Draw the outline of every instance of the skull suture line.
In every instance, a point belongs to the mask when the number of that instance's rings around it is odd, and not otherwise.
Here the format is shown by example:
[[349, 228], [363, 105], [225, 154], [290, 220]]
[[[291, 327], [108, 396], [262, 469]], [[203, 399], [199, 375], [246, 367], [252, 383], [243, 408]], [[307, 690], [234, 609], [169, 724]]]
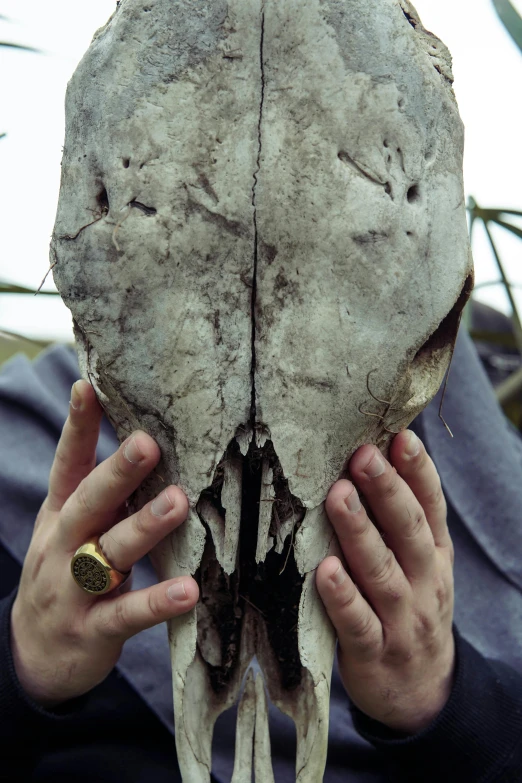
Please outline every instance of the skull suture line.
[[[201, 599], [195, 613], [170, 624], [178, 757], [185, 782], [209, 781], [213, 722], [236, 698], [252, 655], [258, 657], [271, 700], [296, 721], [298, 781], [322, 780], [326, 752], [329, 685], [335, 641], [314, 587], [314, 568], [336, 546], [322, 505], [329, 487], [344, 471], [348, 457], [365, 441], [386, 449], [392, 432], [406, 426], [425, 406], [442, 383], [472, 278], [461, 176], [463, 132], [452, 90], [450, 57], [444, 45], [424, 29], [407, 0], [123, 0], [107, 25], [99, 31], [69, 85], [61, 194], [52, 248], [56, 283], [73, 314], [82, 370], [95, 387], [121, 439], [138, 426], [151, 433], [162, 449], [162, 463], [135, 499], [139, 505], [160, 491], [163, 481], [181, 484], [192, 505], [188, 522], [153, 554], [160, 578], [190, 573], [200, 581]], [[251, 779], [252, 756], [257, 781], [272, 780], [264, 683], [248, 678], [239, 712], [234, 783]]]

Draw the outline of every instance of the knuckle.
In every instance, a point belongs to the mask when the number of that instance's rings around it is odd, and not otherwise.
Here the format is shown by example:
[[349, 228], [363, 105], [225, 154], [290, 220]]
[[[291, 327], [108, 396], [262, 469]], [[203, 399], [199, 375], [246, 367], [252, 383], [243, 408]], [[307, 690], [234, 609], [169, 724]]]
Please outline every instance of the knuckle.
[[394, 554], [390, 549], [386, 548], [382, 553], [378, 560], [370, 570], [368, 575], [370, 580], [377, 585], [381, 585], [389, 582], [396, 566], [396, 560]]
[[357, 589], [355, 586], [346, 594], [345, 594], [340, 603], [339, 608], [342, 612], [350, 610], [357, 598], [359, 594]]
[[397, 641], [393, 640], [386, 647], [384, 656], [385, 662], [393, 666], [401, 666], [411, 661], [414, 656], [411, 645], [408, 644], [408, 640], [403, 640]]
[[394, 469], [389, 475], [388, 481], [386, 483], [381, 489], [380, 496], [383, 501], [388, 503], [394, 500], [401, 489], [401, 485], [398, 478], [397, 474]]
[[86, 480], [82, 480], [76, 490], [76, 499], [81, 511], [90, 516], [95, 513], [95, 506], [89, 490], [89, 485]]
[[374, 652], [380, 645], [381, 639], [374, 627], [370, 613], [367, 612], [360, 615], [357, 621], [350, 627], [351, 643], [359, 655], [368, 655]]
[[428, 640], [432, 638], [436, 632], [437, 624], [425, 612], [419, 611], [415, 611], [413, 618], [413, 623], [415, 635], [421, 639]]
[[123, 637], [129, 626], [129, 618], [125, 601], [116, 600], [111, 607], [112, 611], [106, 613], [101, 621], [101, 630], [106, 636], [113, 637]]
[[158, 598], [157, 591], [151, 590], [147, 596], [147, 604], [150, 615], [155, 619], [161, 620], [163, 614], [161, 604]]
[[452, 606], [453, 596], [453, 589], [443, 576], [441, 574], [434, 585], [434, 594], [437, 604], [439, 615], [444, 615], [448, 607]]
[[144, 509], [142, 509], [132, 517], [131, 522], [133, 530], [138, 537], [142, 538], [148, 535], [148, 528], [146, 516]]
[[349, 528], [344, 529], [344, 528], [339, 531], [338, 536], [340, 540], [355, 539], [364, 538], [368, 533], [370, 529], [370, 523], [366, 515], [360, 517], [358, 515], [352, 520], [350, 520]]
[[438, 475], [436, 481], [434, 481], [434, 485], [426, 494], [423, 499], [424, 505], [430, 508], [437, 508], [446, 506], [445, 496], [444, 495], [440, 478]]
[[372, 619], [369, 612], [362, 612], [351, 626], [351, 632], [354, 637], [362, 639], [366, 639], [372, 635]]
[[415, 539], [423, 532], [427, 523], [423, 511], [419, 509], [414, 512], [413, 515], [411, 514], [408, 522], [405, 528], [403, 536], [406, 540]]

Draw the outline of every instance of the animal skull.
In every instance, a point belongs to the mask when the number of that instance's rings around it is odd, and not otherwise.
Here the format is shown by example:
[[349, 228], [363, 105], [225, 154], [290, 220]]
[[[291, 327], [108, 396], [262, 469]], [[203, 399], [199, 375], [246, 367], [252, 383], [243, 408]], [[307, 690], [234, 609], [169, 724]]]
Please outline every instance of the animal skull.
[[69, 84], [66, 106], [67, 124], [60, 197], [52, 248], [56, 284], [73, 315], [82, 371], [93, 384], [121, 439], [138, 426], [151, 434], [162, 448], [162, 463], [134, 500], [141, 505], [169, 482], [180, 484], [190, 500], [190, 515], [185, 525], [152, 553], [160, 578], [193, 573], [200, 584], [201, 599], [193, 613], [170, 623], [177, 749], [183, 780], [194, 783], [210, 780], [212, 730], [218, 715], [236, 701], [253, 655], [257, 656], [264, 678], [247, 677], [239, 710], [234, 782], [250, 781], [252, 762], [257, 782], [272, 780], [266, 697], [294, 719], [297, 731], [296, 779], [302, 783], [321, 781], [325, 763], [334, 636], [315, 589], [314, 569], [337, 546], [323, 508], [329, 486], [346, 472], [347, 460], [361, 443], [374, 442], [385, 452], [392, 432], [404, 428], [432, 398], [444, 378], [472, 278], [461, 174], [463, 131], [452, 89], [450, 56], [444, 45], [424, 28], [406, 0], [124, 0], [96, 36]]

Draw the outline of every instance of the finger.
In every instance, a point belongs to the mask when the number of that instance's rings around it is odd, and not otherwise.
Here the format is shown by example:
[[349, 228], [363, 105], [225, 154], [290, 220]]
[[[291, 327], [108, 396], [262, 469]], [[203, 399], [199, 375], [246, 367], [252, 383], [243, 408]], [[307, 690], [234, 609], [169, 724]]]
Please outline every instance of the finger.
[[352, 577], [369, 601], [381, 620], [396, 620], [404, 611], [403, 599], [409, 594], [411, 588], [392, 551], [387, 547], [375, 526], [369, 518], [359, 499], [356, 489], [349, 481], [342, 480], [334, 484], [327, 497], [325, 506], [327, 514], [335, 530]]
[[383, 531], [386, 543], [393, 552], [407, 577], [412, 578], [422, 578], [433, 567], [435, 559], [435, 551], [434, 539], [422, 508], [412, 491], [406, 483], [384, 458], [375, 446], [366, 445], [360, 448], [353, 457], [350, 463], [350, 475], [364, 495], [379, 527]]
[[336, 557], [329, 557], [321, 563], [317, 570], [316, 579], [317, 588], [332, 623], [336, 630], [340, 646], [344, 654], [355, 657], [360, 660], [368, 660], [380, 654], [383, 644], [383, 634], [382, 625], [370, 606], [365, 600]]
[[170, 486], [165, 490], [153, 501], [147, 504], [138, 512], [120, 522], [100, 537], [99, 544], [107, 560], [118, 570], [126, 572], [158, 543], [182, 523], [186, 519], [188, 511], [188, 501], [182, 490], [175, 486]]
[[451, 542], [447, 524], [447, 508], [439, 475], [433, 462], [419, 438], [412, 431], [404, 431], [394, 438], [390, 451], [390, 460], [400, 475], [406, 482], [416, 497], [423, 509], [437, 546], [447, 547]]
[[97, 400], [94, 390], [87, 381], [79, 380], [72, 386], [69, 414], [64, 426], [51, 469], [47, 505], [53, 511], [59, 511], [84, 478], [90, 473], [95, 464], [100, 424], [103, 411]]
[[65, 505], [60, 516], [61, 534], [68, 547], [75, 549], [90, 536], [103, 532], [107, 527], [108, 519], [113, 518], [116, 511], [141, 483], [159, 461], [160, 453], [157, 445], [152, 438], [145, 433], [138, 431], [130, 436], [120, 447], [116, 453], [99, 465], [83, 480]]
[[98, 600], [91, 608], [94, 621], [102, 635], [119, 638], [124, 641], [141, 631], [185, 613], [194, 607], [199, 597], [199, 587], [192, 577], [188, 576], [165, 581], [151, 587], [131, 592], [102, 601]]

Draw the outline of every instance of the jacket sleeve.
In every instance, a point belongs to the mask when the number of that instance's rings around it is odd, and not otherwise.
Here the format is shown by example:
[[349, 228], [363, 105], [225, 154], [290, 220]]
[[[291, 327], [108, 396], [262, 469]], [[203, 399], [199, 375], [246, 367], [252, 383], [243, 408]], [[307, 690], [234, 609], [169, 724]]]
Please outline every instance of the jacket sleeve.
[[444, 710], [430, 726], [417, 735], [409, 736], [402, 735], [369, 718], [352, 705], [352, 712], [356, 730], [386, 758], [399, 781], [422, 781], [426, 783], [489, 783], [522, 783], [522, 676], [506, 664], [484, 658], [454, 629], [457, 656], [455, 681], [451, 696]]
[[45, 710], [30, 698], [23, 689], [17, 677], [11, 650], [11, 635], [10, 626], [11, 610], [17, 593], [15, 589], [10, 595], [0, 600], [0, 780], [23, 781], [30, 779], [30, 773], [46, 746], [46, 740], [50, 733], [82, 709], [86, 697], [75, 698], [53, 711]]

